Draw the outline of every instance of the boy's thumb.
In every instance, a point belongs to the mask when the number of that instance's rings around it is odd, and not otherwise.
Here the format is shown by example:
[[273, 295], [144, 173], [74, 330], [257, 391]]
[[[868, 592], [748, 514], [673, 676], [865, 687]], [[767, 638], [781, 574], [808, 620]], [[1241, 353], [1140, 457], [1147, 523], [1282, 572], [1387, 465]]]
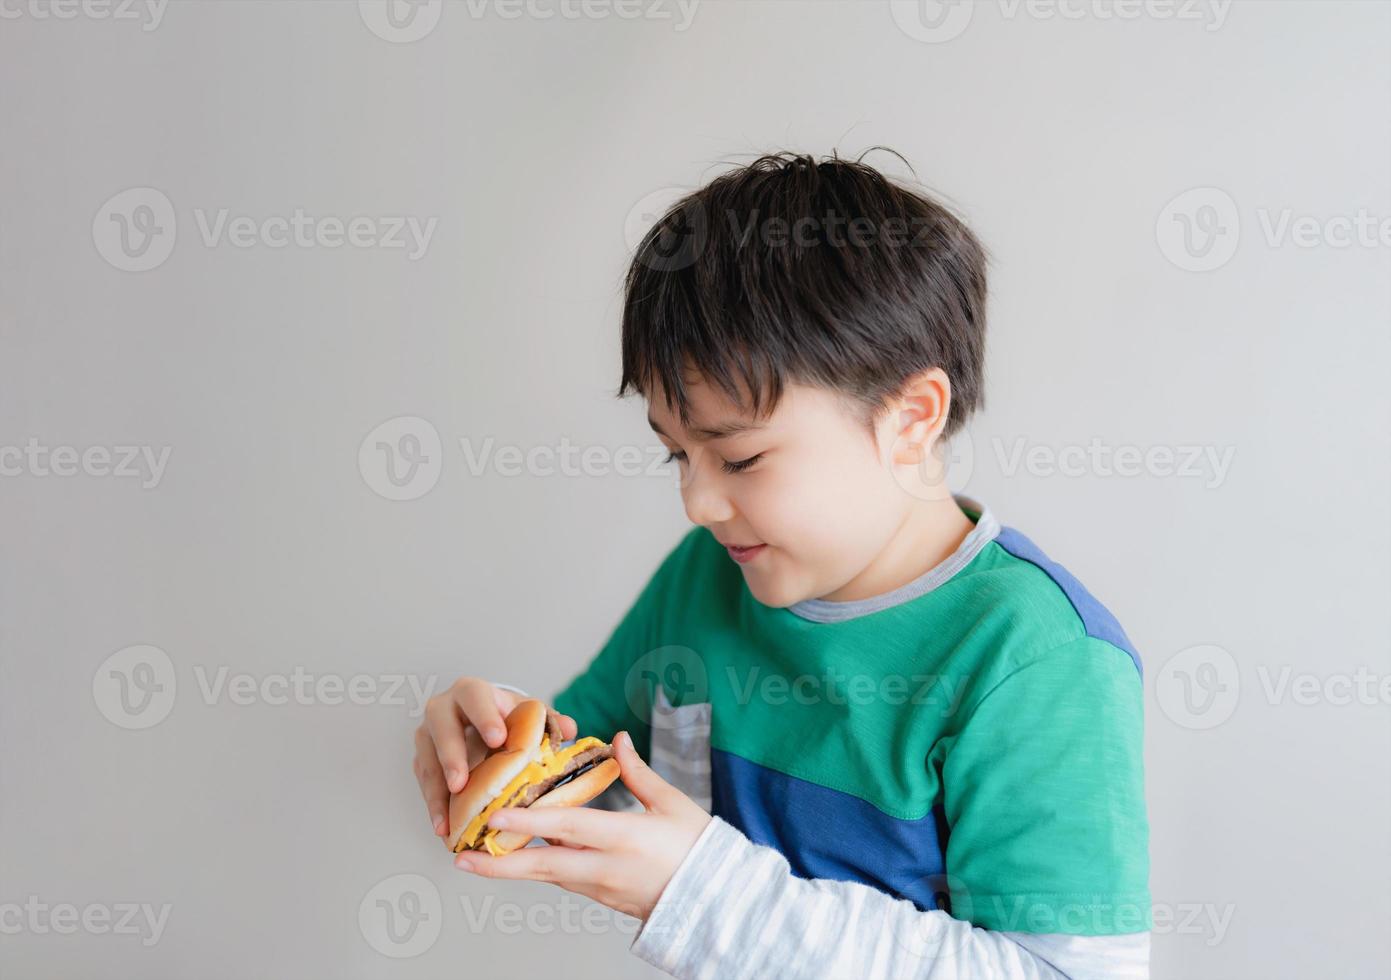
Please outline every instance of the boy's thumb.
[[615, 758], [619, 763], [622, 782], [649, 811], [662, 809], [663, 801], [671, 786], [643, 761], [637, 752], [629, 734], [625, 731], [615, 736], [613, 741]]

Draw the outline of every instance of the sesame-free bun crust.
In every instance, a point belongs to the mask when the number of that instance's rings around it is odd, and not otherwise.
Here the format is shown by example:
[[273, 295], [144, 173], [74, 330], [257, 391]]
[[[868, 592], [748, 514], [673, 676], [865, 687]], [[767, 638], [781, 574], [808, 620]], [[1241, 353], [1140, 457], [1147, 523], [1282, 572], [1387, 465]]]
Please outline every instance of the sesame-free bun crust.
[[[616, 760], [609, 758], [539, 797], [528, 809], [582, 806], [595, 798], [612, 784], [620, 776], [620, 767]], [[506, 853], [525, 846], [533, 839], [534, 835], [513, 831], [498, 831], [492, 842], [500, 853]]]
[[464, 789], [451, 797], [449, 806], [450, 850], [455, 849], [465, 828], [488, 804], [492, 802], [525, 767], [540, 758], [542, 737], [546, 733], [547, 711], [544, 703], [536, 699], [527, 699], [518, 703], [506, 717], [507, 737], [502, 745], [471, 770]]

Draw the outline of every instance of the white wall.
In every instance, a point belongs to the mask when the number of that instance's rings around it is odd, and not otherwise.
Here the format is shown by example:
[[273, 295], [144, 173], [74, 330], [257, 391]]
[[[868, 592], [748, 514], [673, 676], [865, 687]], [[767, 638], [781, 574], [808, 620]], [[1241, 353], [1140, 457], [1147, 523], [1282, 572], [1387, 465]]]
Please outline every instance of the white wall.
[[[626, 951], [632, 926], [539, 884], [490, 888], [454, 872], [430, 832], [409, 768], [408, 705], [237, 702], [218, 676], [431, 679], [487, 670], [549, 694], [589, 657], [686, 523], [672, 480], [653, 477], [471, 474], [462, 445], [652, 447], [639, 402], [616, 402], [619, 285], [632, 231], [666, 188], [693, 186], [761, 150], [893, 147], [966, 212], [994, 254], [990, 383], [965, 487], [1067, 564], [1117, 613], [1146, 658], [1156, 977], [1376, 977], [1388, 973], [1391, 694], [1337, 704], [1346, 683], [1388, 677], [1388, 339], [1391, 323], [1391, 243], [1303, 246], [1276, 236], [1282, 216], [1391, 218], [1391, 7], [1384, 3], [1196, 3], [1176, 17], [1108, 18], [1109, 1], [1054, 6], [984, 2], [919, 21], [915, 4], [703, 1], [690, 19], [505, 18], [497, 5], [422, 7], [414, 43], [388, 43], [381, 11], [343, 2], [179, 2], [129, 18], [45, 19], [47, 0], [3, 0], [0, 62], [0, 447], [170, 447], [161, 477], [54, 476], [24, 456], [0, 482], [0, 903], [171, 906], [161, 937], [55, 932], [45, 913], [13, 913], [20, 931], [0, 936], [7, 975], [30, 977], [459, 977], [526, 978], [559, 961], [573, 977], [651, 977]], [[391, 248], [206, 245], [198, 216], [292, 217], [297, 208], [317, 217], [409, 216], [438, 222], [421, 258]], [[438, 485], [419, 499], [395, 503], [374, 492], [359, 467], [359, 446], [377, 424], [403, 415], [427, 419], [444, 443]], [[1169, 475], [1160, 456], [1143, 476], [1046, 474], [1052, 453], [1094, 443], [1105, 450], [1201, 447], [1230, 465]], [[157, 268], [123, 272], [107, 199], [142, 186], [166, 196], [173, 213], [148, 212], [176, 243]], [[387, 958], [374, 903], [402, 886], [438, 892], [443, 932], [416, 957]], [[144, 714], [125, 714], [112, 676], [144, 657], [163, 687]], [[1216, 251], [1185, 253], [1169, 203], [1190, 188], [1217, 188], [1177, 202], [1195, 220], [1220, 217]], [[1183, 672], [1218, 698], [1193, 715], [1183, 702]], [[158, 197], [143, 191], [114, 205], [140, 221]]]

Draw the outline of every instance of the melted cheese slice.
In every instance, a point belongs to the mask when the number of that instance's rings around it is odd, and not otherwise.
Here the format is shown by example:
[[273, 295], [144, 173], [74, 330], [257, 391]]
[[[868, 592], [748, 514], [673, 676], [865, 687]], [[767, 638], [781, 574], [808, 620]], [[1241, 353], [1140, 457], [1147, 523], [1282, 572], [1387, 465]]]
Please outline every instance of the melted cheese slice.
[[[604, 744], [601, 739], [590, 737], [583, 738], [558, 752], [552, 751], [548, 735], [543, 735], [538, 759], [528, 765], [504, 787], [494, 800], [469, 822], [459, 840], [457, 851], [467, 850], [478, 838], [492, 813], [512, 803], [532, 785], [563, 772], [569, 761], [580, 753]], [[490, 829], [480, 843], [491, 854], [498, 854], [492, 842], [498, 831]]]

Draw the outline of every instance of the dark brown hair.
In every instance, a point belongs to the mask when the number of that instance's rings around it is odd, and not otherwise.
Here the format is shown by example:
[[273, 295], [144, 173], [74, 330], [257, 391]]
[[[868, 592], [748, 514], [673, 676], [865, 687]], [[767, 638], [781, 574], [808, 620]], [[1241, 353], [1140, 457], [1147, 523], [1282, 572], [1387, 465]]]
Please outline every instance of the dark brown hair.
[[861, 161], [784, 152], [766, 155], [718, 177], [673, 204], [642, 239], [626, 275], [622, 327], [622, 379], [617, 394], [652, 393], [655, 380], [684, 425], [690, 424], [688, 380], [691, 371], [714, 383], [746, 411], [738, 381], [751, 393], [755, 418], [772, 413], [789, 381], [843, 393], [869, 423], [912, 376], [936, 366], [944, 370], [952, 384], [952, 399], [946, 434], [954, 432], [982, 404], [987, 255], [965, 223], [924, 191], [898, 183]]

